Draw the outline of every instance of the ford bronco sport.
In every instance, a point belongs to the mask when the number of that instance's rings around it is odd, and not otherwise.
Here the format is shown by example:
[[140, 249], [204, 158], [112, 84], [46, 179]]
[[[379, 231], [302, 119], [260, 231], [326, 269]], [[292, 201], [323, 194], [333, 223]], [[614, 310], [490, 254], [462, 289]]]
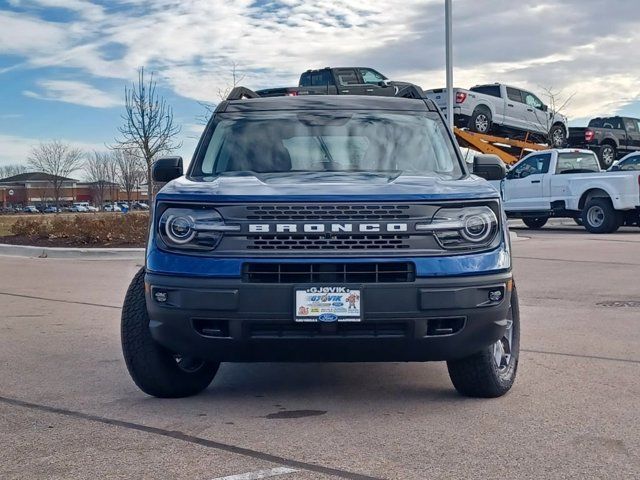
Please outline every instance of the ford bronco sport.
[[[438, 108], [429, 100], [356, 96], [307, 96], [244, 99], [232, 92], [229, 100], [221, 103], [207, 126], [185, 176], [179, 156], [158, 160], [152, 169], [155, 182], [169, 182], [158, 192], [152, 212], [145, 267], [135, 276], [126, 295], [122, 315], [122, 344], [126, 364], [135, 383], [146, 393], [159, 397], [181, 397], [199, 393], [211, 383], [221, 362], [447, 361], [451, 382], [461, 394], [479, 397], [497, 397], [509, 391], [515, 379], [519, 352], [519, 316], [517, 294], [513, 283], [509, 236], [498, 192], [483, 178], [470, 174]], [[475, 173], [491, 180], [502, 178], [506, 170], [498, 158], [476, 157]]]

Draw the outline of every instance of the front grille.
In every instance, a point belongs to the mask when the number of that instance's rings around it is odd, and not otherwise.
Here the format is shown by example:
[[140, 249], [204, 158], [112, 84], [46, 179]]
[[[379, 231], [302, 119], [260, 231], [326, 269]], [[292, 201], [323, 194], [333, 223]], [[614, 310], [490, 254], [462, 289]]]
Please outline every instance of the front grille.
[[336, 249], [347, 250], [390, 249], [395, 250], [412, 248], [409, 243], [410, 235], [389, 235], [367, 234], [333, 234], [329, 237], [320, 234], [294, 235], [280, 235], [263, 235], [246, 237], [248, 250], [332, 250]]
[[276, 205], [246, 206], [247, 220], [256, 221], [278, 220], [276, 221], [289, 220], [303, 221], [310, 220], [347, 220], [351, 221], [374, 220], [399, 220], [411, 218], [411, 205], [345, 205]]
[[387, 262], [383, 263], [247, 263], [243, 265], [242, 281], [249, 283], [385, 283], [410, 282], [415, 281], [415, 264], [408, 262]]
[[408, 325], [403, 322], [386, 323], [380, 322], [373, 322], [361, 323], [351, 322], [327, 324], [317, 323], [276, 323], [257, 322], [249, 324], [249, 337], [254, 338], [353, 338], [401, 338], [408, 335]]

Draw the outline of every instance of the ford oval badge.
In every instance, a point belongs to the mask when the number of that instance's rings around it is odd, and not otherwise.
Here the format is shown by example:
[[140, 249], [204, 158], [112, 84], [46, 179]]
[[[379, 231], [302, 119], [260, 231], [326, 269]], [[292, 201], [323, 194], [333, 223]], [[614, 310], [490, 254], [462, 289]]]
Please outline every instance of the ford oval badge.
[[318, 320], [321, 322], [334, 322], [338, 320], [338, 316], [332, 313], [323, 313], [318, 316]]

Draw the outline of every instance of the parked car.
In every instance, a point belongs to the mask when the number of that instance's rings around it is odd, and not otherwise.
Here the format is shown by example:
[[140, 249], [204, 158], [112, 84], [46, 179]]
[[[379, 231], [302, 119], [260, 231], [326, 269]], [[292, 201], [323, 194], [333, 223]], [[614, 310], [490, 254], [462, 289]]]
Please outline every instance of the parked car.
[[88, 205], [86, 208], [88, 212], [98, 212], [99, 210], [98, 208], [94, 206]]
[[[159, 159], [153, 165], [153, 180], [166, 184], [155, 199], [145, 264], [130, 284], [122, 311], [122, 347], [127, 368], [135, 383], [146, 393], [160, 397], [183, 397], [199, 393], [211, 383], [222, 361], [447, 361], [452, 384], [461, 394], [476, 397], [500, 397], [510, 389], [516, 377], [519, 349], [519, 319], [516, 287], [512, 276], [508, 230], [496, 190], [477, 176], [471, 176], [436, 106], [430, 101], [374, 97], [307, 96], [291, 98], [255, 98], [228, 102], [210, 120], [188, 174], [184, 177], [181, 157]], [[505, 165], [497, 156], [476, 157], [476, 173], [494, 179], [504, 177]]]
[[69, 212], [81, 213], [88, 212], [88, 210], [86, 206], [82, 205], [71, 205], [73, 206], [69, 207]]
[[619, 171], [640, 170], [640, 152], [636, 153], [631, 153], [627, 155], [620, 160], [615, 162], [609, 169], [608, 171]]
[[330, 67], [314, 70], [308, 70], [302, 74], [297, 87], [273, 88], [255, 91], [260, 97], [285, 96], [312, 95], [364, 95], [421, 98], [424, 94], [421, 88], [416, 85], [406, 82], [392, 81], [378, 71], [368, 67], [349, 67], [331, 68]]
[[579, 219], [586, 229], [592, 233], [612, 233], [624, 224], [637, 224], [640, 213], [640, 171], [621, 172], [603, 172], [594, 151], [583, 149], [554, 149], [531, 153], [514, 165], [502, 182], [492, 182], [501, 192], [506, 213], [509, 218], [521, 218], [528, 227], [534, 229], [542, 228], [551, 216]]
[[58, 213], [59, 211], [59, 209], [55, 206], [48, 206], [44, 208], [43, 213]]
[[[556, 148], [563, 147], [566, 143], [568, 131], [567, 117], [549, 109], [537, 96], [530, 92], [516, 87], [496, 83], [475, 86], [468, 90], [458, 88], [454, 89], [454, 122], [458, 127], [467, 128], [475, 132], [486, 134], [499, 130], [526, 132], [530, 133]], [[434, 101], [443, 112], [447, 116], [447, 88], [426, 90], [426, 97]]]
[[41, 213], [37, 208], [35, 205], [24, 206], [23, 211], [25, 213]]
[[137, 210], [149, 210], [149, 205], [143, 202], [133, 202], [132, 205], [132, 209]]
[[121, 207], [116, 204], [109, 204], [104, 206], [103, 210], [107, 212], [121, 212]]
[[587, 148], [596, 152], [603, 169], [609, 168], [619, 156], [629, 153], [640, 151], [640, 120], [632, 117], [611, 116], [613, 117], [600, 117], [590, 120], [587, 127], [570, 127], [568, 145], [583, 148]]

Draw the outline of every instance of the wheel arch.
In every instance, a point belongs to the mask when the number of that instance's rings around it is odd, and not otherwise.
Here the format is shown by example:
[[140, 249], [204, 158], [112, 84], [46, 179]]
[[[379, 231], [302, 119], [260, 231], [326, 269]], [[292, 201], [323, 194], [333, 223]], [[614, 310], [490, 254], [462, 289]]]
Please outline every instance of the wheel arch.
[[581, 211], [586, 206], [588, 202], [594, 198], [607, 198], [611, 200], [612, 196], [605, 189], [598, 187], [592, 187], [585, 191], [580, 198], [578, 205], [578, 207]]
[[472, 114], [476, 112], [478, 110], [483, 110], [489, 113], [491, 117], [491, 120], [493, 120], [495, 112], [494, 108], [489, 104], [484, 102], [479, 102], [474, 108]]
[[613, 137], [608, 137], [610, 136], [606, 137], [599, 143], [602, 145], [607, 145], [611, 146], [615, 149], [617, 150], [618, 149], [618, 145], [616, 141]]

